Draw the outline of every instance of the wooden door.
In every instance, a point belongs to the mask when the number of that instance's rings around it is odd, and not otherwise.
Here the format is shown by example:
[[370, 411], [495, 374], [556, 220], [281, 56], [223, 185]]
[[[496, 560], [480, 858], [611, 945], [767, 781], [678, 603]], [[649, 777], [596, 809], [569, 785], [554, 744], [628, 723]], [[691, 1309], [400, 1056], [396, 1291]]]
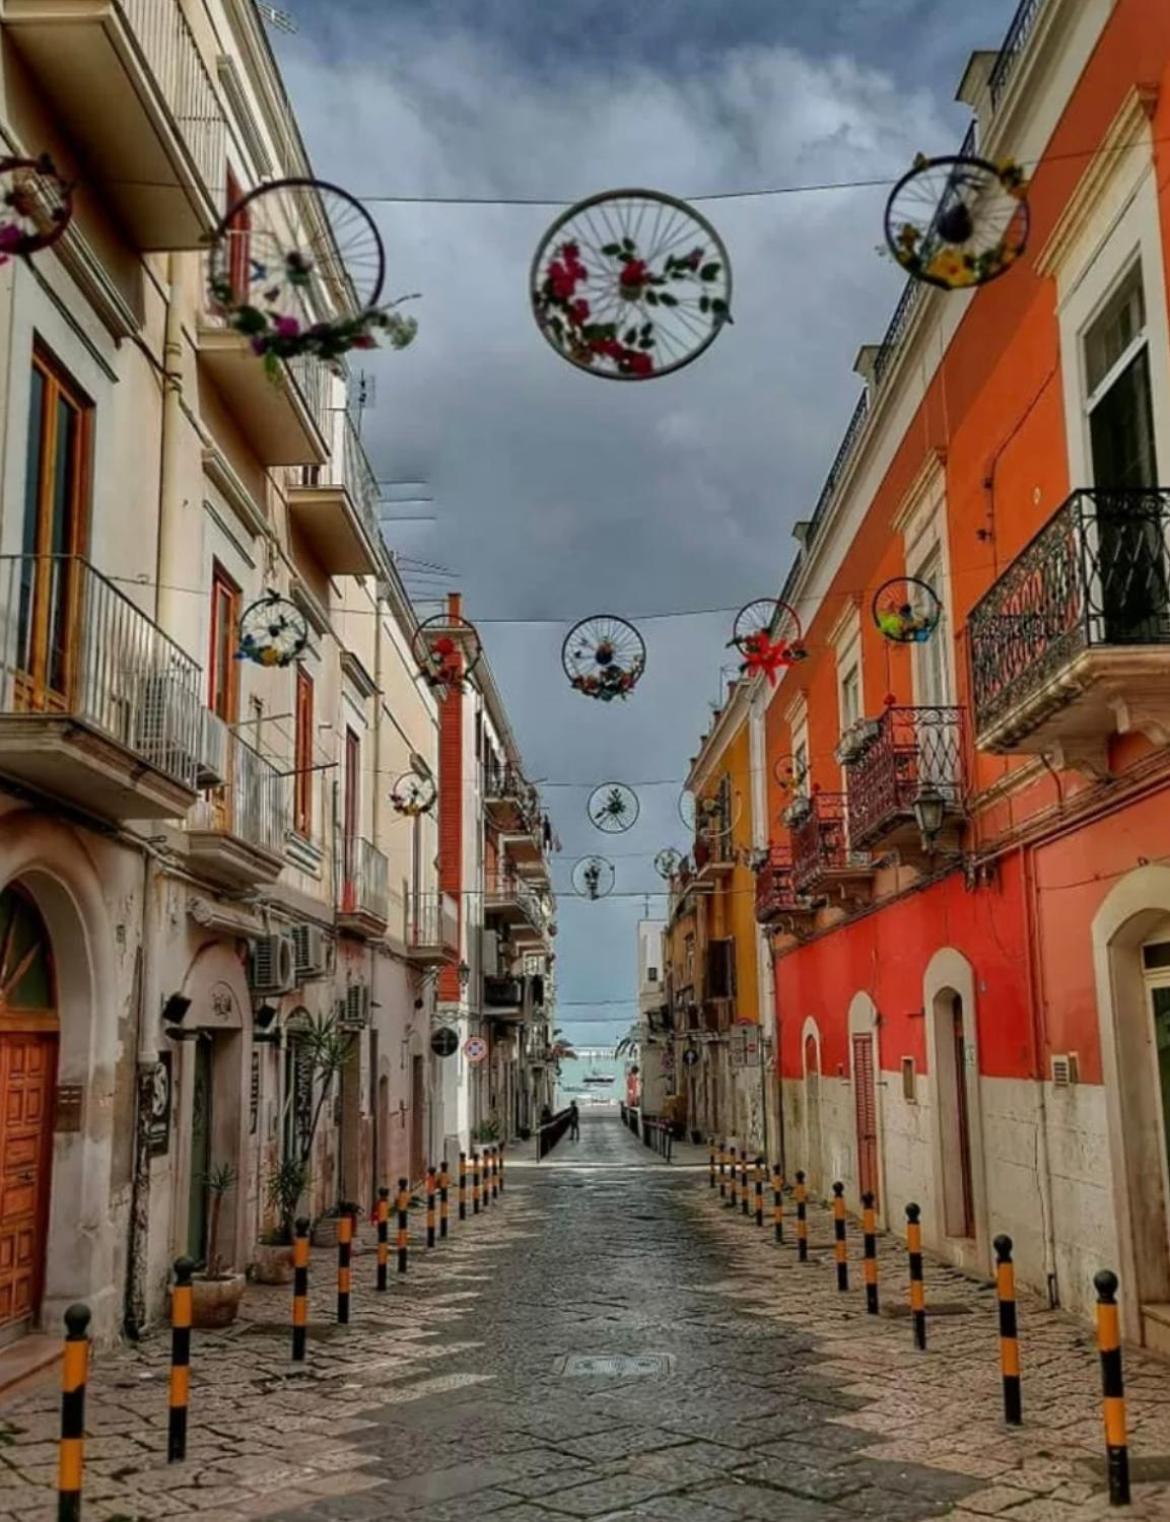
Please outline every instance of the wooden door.
[[876, 1205], [879, 1201], [879, 1183], [874, 1046], [872, 1035], [866, 1034], [853, 1036], [853, 1071], [858, 1158], [859, 1189], [861, 1194], [872, 1193]]
[[966, 1074], [966, 1049], [962, 1000], [956, 995], [953, 1000], [952, 1013], [953, 1053], [955, 1077], [957, 1142], [961, 1192], [962, 1236], [970, 1238], [975, 1236], [974, 1205], [968, 1096]]
[[199, 1265], [206, 1259], [209, 1207], [207, 1176], [211, 1167], [213, 1042], [208, 1037], [200, 1037], [193, 1045], [194, 1070], [191, 1131], [188, 1225], [188, 1255]]
[[810, 1188], [815, 1192], [821, 1189], [821, 1133], [819, 1051], [814, 1037], [810, 1035], [805, 1038], [806, 1150], [806, 1171]]
[[55, 1082], [57, 1043], [55, 1034], [0, 1031], [0, 1270], [0, 1332], [30, 1322], [37, 1312], [42, 1287], [51, 1160], [51, 1120]]
[[417, 1055], [412, 1058], [411, 1106], [411, 1149], [410, 1162], [412, 1183], [422, 1177], [427, 1164], [424, 1156], [425, 1090], [423, 1057]]
[[357, 841], [360, 822], [360, 768], [361, 762], [360, 739], [353, 730], [347, 728], [345, 742], [345, 765], [343, 813], [343, 912], [352, 912], [357, 908], [358, 892], [356, 880]]

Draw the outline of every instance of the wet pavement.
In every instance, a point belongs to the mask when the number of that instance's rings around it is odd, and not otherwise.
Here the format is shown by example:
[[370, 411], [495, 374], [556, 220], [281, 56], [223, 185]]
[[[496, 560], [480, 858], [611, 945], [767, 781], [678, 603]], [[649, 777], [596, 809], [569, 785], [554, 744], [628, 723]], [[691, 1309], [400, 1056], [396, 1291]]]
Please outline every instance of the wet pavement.
[[[933, 1264], [927, 1272], [928, 1300], [951, 1313], [930, 1319], [930, 1352], [915, 1353], [904, 1318], [866, 1316], [860, 1289], [836, 1292], [827, 1215], [814, 1210], [810, 1264], [720, 1205], [692, 1148], [667, 1166], [611, 1117], [585, 1116], [580, 1143], [565, 1140], [540, 1167], [511, 1152], [504, 1197], [429, 1253], [415, 1249], [409, 1273], [376, 1296], [372, 1250], [358, 1255], [352, 1325], [333, 1322], [331, 1254], [314, 1252], [309, 1369], [292, 1375], [288, 1359], [288, 1290], [250, 1287], [243, 1320], [226, 1333], [196, 1335], [188, 1461], [165, 1465], [166, 1335], [98, 1360], [91, 1380], [85, 1517], [120, 1522], [204, 1514], [225, 1522], [260, 1516], [295, 1522], [406, 1518], [419, 1522], [491, 1516], [497, 1522], [562, 1522], [575, 1517], [650, 1522], [730, 1522], [731, 1518], [776, 1518], [786, 1522], [1005, 1516], [1016, 1522], [1073, 1522], [1105, 1516], [1095, 1358], [1083, 1327], [1021, 1302], [1027, 1426], [1012, 1433], [1000, 1423], [993, 1304], [987, 1288]], [[45, 1522], [53, 1515], [55, 1400], [45, 1389], [0, 1409], [0, 1517]], [[1139, 1501], [1130, 1516], [1170, 1518], [1170, 1379], [1164, 1365], [1131, 1359], [1130, 1377]], [[883, 1240], [884, 1295], [900, 1305], [904, 1264], [900, 1244]]]

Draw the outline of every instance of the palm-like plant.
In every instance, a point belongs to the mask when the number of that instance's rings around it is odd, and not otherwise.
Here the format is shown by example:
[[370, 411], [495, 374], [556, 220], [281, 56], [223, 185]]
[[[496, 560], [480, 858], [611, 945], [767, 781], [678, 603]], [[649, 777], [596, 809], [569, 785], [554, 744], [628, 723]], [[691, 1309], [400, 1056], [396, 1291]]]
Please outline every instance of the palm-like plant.
[[640, 1031], [638, 1025], [630, 1026], [629, 1031], [620, 1039], [615, 1048], [614, 1055], [616, 1059], [629, 1058], [637, 1061], [640, 1051]]

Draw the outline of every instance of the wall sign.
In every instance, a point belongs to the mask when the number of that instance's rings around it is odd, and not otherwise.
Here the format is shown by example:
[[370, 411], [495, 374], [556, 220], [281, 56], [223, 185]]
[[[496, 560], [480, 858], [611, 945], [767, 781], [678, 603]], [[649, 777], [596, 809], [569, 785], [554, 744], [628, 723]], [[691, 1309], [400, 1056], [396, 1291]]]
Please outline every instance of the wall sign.
[[464, 1044], [464, 1053], [470, 1063], [476, 1064], [483, 1061], [487, 1057], [488, 1045], [484, 1038], [476, 1036], [470, 1036]]
[[148, 1143], [151, 1155], [164, 1155], [168, 1152], [172, 1098], [172, 1054], [168, 1051], [160, 1053], [152, 1074], [150, 1097], [150, 1112], [148, 1124]]
[[688, 1048], [684, 1051], [682, 1059], [685, 1065], [689, 1067], [695, 1065], [699, 1060], [700, 1054], [698, 1050], [694, 1048]]
[[449, 1027], [440, 1027], [433, 1032], [430, 1039], [431, 1050], [440, 1057], [445, 1058], [454, 1054], [458, 1048], [458, 1036], [455, 1030]]
[[260, 1052], [254, 1048], [251, 1055], [250, 1094], [250, 1108], [249, 1133], [255, 1135], [257, 1130], [260, 1095]]
[[82, 1085], [59, 1085], [56, 1091], [54, 1129], [55, 1133], [76, 1133], [82, 1130], [82, 1121], [84, 1090]]

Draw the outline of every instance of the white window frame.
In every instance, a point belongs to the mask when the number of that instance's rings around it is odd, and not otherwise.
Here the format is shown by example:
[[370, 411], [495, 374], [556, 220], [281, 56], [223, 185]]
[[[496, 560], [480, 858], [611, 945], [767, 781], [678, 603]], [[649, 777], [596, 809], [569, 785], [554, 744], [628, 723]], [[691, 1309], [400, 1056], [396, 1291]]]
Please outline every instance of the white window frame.
[[[947, 521], [945, 463], [937, 458], [902, 513], [905, 576], [929, 581], [942, 607], [941, 642], [947, 706], [958, 702], [951, 564]], [[911, 665], [912, 692], [906, 696], [911, 706], [923, 706], [922, 661], [929, 645], [913, 646]], [[930, 576], [931, 562], [937, 558], [938, 576]]]

